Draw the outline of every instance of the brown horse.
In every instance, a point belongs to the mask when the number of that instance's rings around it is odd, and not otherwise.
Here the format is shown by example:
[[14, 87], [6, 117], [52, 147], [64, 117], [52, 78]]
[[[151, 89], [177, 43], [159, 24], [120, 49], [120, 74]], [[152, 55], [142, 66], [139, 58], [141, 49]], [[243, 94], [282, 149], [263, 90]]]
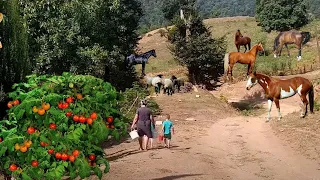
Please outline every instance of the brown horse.
[[245, 51], [244, 52], [248, 51], [247, 50], [247, 44], [248, 46], [249, 51], [251, 48], [251, 39], [248, 37], [243, 37], [243, 36], [240, 31], [241, 30], [237, 30], [236, 34], [235, 35], [235, 44], [237, 48], [238, 52], [240, 52], [240, 46], [244, 45], [243, 46], [245, 47]]
[[248, 64], [248, 68], [247, 75], [248, 75], [251, 73], [255, 63], [258, 51], [264, 51], [264, 49], [261, 43], [259, 43], [254, 46], [249, 51], [245, 53], [237, 52], [233, 52], [225, 54], [224, 63], [224, 69], [225, 73], [227, 70], [227, 75], [226, 73], [227, 77], [229, 73], [233, 76], [232, 72], [233, 66], [237, 63], [244, 64]]
[[308, 101], [306, 97], [308, 93], [309, 97], [310, 107], [310, 112], [313, 113], [314, 103], [314, 95], [313, 84], [309, 80], [302, 77], [296, 77], [284, 80], [260, 74], [253, 72], [255, 73], [251, 73], [247, 82], [246, 89], [248, 90], [258, 83], [260, 84], [265, 91], [265, 95], [268, 100], [268, 114], [267, 121], [271, 120], [270, 119], [270, 114], [272, 106], [272, 102], [274, 101], [278, 110], [278, 117], [279, 115], [278, 121], [282, 118], [280, 110], [279, 100], [291, 97], [298, 93], [300, 97], [303, 104], [301, 108], [302, 109], [301, 116], [303, 119], [307, 113], [307, 109]]
[[[290, 44], [295, 44], [297, 48], [299, 51], [298, 57], [297, 58], [299, 62], [301, 59], [301, 51], [302, 45], [306, 44], [310, 39], [311, 35], [310, 36], [310, 32], [301, 32], [295, 30], [289, 31], [280, 32], [274, 41], [274, 57], [281, 56], [281, 52], [284, 44], [288, 52], [288, 56], [290, 56], [290, 53], [287, 45]], [[280, 45], [280, 50], [278, 53], [278, 48]]]

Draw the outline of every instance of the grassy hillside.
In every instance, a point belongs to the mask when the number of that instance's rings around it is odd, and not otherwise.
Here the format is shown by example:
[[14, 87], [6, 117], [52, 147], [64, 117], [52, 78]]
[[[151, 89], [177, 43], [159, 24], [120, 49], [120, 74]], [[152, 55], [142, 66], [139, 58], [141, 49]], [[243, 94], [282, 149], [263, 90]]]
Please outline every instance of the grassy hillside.
[[[320, 61], [316, 59], [317, 53], [316, 42], [315, 38], [317, 29], [320, 29], [320, 20], [316, 20], [305, 26], [300, 30], [312, 32], [312, 39], [307, 44], [303, 46], [302, 53], [302, 60], [298, 62], [296, 58], [298, 51], [294, 45], [289, 45], [289, 49], [292, 57], [287, 57], [287, 52], [285, 47], [282, 52], [282, 57], [275, 59], [272, 54], [273, 46], [273, 42], [278, 32], [265, 33], [261, 29], [253, 17], [231, 17], [229, 18], [216, 18], [204, 20], [204, 23], [211, 28], [213, 38], [214, 37], [220, 37], [226, 35], [226, 39], [228, 46], [227, 51], [230, 52], [236, 51], [236, 48], [234, 44], [234, 34], [239, 28], [244, 36], [249, 36], [252, 40], [252, 46], [253, 46], [260, 41], [264, 43], [265, 50], [270, 53], [268, 56], [257, 56], [256, 69], [257, 71], [271, 75], [288, 74], [294, 74], [303, 72], [304, 70], [308, 71], [317, 67]], [[139, 43], [142, 52], [152, 49], [156, 49], [157, 54], [157, 58], [152, 57], [146, 67], [146, 73], [153, 74], [162, 73], [169, 76], [170, 75], [175, 74], [179, 76], [184, 76], [186, 72], [184, 68], [178, 65], [174, 60], [173, 56], [167, 47], [170, 44], [165, 37], [161, 37], [159, 30], [155, 30], [146, 34]], [[233, 71], [234, 77], [245, 77], [247, 69], [247, 65], [236, 64]], [[140, 74], [141, 65], [138, 65], [137, 69]], [[241, 47], [241, 51], [244, 52], [244, 47]]]

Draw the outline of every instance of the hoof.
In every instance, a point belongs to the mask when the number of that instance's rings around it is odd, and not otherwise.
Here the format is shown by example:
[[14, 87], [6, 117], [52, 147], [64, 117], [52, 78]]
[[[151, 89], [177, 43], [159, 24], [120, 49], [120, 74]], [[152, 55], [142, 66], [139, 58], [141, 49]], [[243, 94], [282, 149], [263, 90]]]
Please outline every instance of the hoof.
[[281, 117], [279, 117], [278, 120], [279, 121], [283, 118]]
[[300, 56], [298, 56], [297, 59], [299, 61], [303, 58]]
[[270, 118], [267, 118], [265, 122], [269, 122], [270, 120]]

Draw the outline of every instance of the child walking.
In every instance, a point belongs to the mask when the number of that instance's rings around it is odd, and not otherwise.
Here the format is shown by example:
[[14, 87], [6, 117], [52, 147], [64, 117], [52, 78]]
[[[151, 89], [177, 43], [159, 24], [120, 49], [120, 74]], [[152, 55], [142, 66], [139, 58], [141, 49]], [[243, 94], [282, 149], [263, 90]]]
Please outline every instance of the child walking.
[[165, 147], [170, 148], [171, 132], [174, 134], [174, 130], [172, 121], [170, 119], [170, 115], [168, 114], [166, 115], [166, 119], [163, 123], [162, 126], [162, 130], [164, 137]]

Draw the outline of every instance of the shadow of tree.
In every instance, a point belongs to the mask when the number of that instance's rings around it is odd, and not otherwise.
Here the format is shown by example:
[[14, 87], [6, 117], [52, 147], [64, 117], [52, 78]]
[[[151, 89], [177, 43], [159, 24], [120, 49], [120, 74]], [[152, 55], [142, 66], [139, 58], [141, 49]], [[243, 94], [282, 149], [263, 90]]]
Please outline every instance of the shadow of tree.
[[200, 176], [203, 174], [183, 174], [181, 175], [176, 175], [168, 176], [160, 178], [155, 178], [151, 180], [170, 180], [179, 179], [185, 177], [196, 176]]
[[266, 101], [263, 91], [258, 91], [252, 94], [253, 95], [246, 96], [241, 100], [237, 102], [232, 102], [230, 103], [233, 107], [242, 111], [245, 110], [260, 109], [260, 107], [258, 105], [265, 101]]
[[[112, 154], [107, 156], [107, 160], [110, 161], [114, 161], [118, 159], [120, 159], [124, 157], [140, 153], [144, 152], [145, 151], [136, 150], [132, 150], [126, 151], [123, 150], [116, 152]], [[119, 153], [120, 152], [122, 153]]]
[[129, 137], [129, 135], [127, 135], [122, 137], [121, 137], [119, 141], [118, 141], [114, 139], [107, 140], [105, 141], [101, 144], [101, 148], [104, 149], [112, 148], [114, 146], [121, 145], [119, 144], [126, 143], [131, 143], [131, 141]]

